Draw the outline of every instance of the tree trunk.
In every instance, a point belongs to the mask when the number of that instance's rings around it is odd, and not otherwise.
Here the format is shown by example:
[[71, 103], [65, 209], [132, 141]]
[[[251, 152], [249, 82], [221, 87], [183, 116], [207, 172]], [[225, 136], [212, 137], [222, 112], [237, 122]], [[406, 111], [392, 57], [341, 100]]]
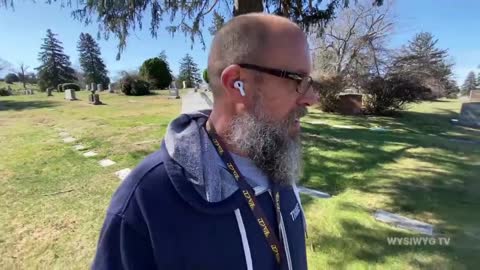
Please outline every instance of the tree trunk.
[[263, 7], [263, 1], [261, 0], [235, 0], [234, 10], [233, 12], [234, 16], [238, 16], [244, 14], [255, 12], [263, 12], [264, 8]]

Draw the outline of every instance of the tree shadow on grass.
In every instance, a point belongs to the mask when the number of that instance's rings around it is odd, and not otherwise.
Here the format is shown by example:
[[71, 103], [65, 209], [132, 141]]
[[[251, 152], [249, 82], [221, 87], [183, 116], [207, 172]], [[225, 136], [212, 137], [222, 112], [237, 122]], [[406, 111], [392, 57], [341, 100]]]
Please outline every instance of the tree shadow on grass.
[[[387, 163], [391, 163], [402, 156], [408, 149], [412, 148], [415, 142], [415, 138], [407, 134], [398, 135], [386, 133], [375, 133], [369, 130], [363, 129], [338, 129], [326, 127], [319, 127], [315, 128], [305, 124], [303, 129], [304, 133], [302, 138], [307, 150], [304, 156], [304, 173], [300, 183], [306, 186], [324, 191], [334, 195], [343, 192], [346, 188], [362, 186], [375, 180], [369, 177], [369, 171], [380, 167]], [[387, 145], [396, 145], [394, 150], [383, 148]]]
[[[436, 148], [453, 152], [462, 151], [462, 147], [480, 147], [476, 145], [463, 143], [453, 143], [451, 139], [471, 141], [478, 137], [476, 133], [453, 126], [448, 121], [457, 114], [449, 109], [438, 114], [414, 112], [405, 112], [400, 118], [378, 117], [359, 117], [345, 116], [340, 119], [343, 124], [352, 125], [352, 128], [340, 128], [324, 124], [303, 123], [302, 127], [303, 133], [302, 138], [306, 151], [304, 155], [304, 173], [301, 183], [309, 187], [318, 189], [333, 194], [337, 194], [349, 187], [358, 187], [376, 181], [375, 177], [370, 177], [370, 172], [386, 164], [394, 163], [410, 149], [415, 148]], [[315, 119], [334, 121], [339, 121], [339, 115], [314, 113], [308, 116]], [[385, 126], [391, 128], [384, 132], [376, 132], [365, 128], [376, 125]]]
[[[366, 196], [378, 197], [380, 194], [389, 198], [381, 203], [383, 209], [434, 224], [436, 233], [453, 238], [451, 247], [425, 246], [418, 247], [418, 251], [444, 258], [463, 268], [474, 268], [480, 251], [480, 216], [475, 214], [480, 208], [480, 157], [480, 146], [455, 143], [448, 139], [467, 137], [478, 138], [478, 134], [449, 124], [451, 119], [459, 114], [451, 110], [441, 110], [437, 113], [404, 112], [401, 117], [394, 118], [382, 117], [347, 117], [339, 119], [339, 115], [320, 114], [308, 115], [314, 119], [339, 121], [344, 125], [353, 125], [352, 129], [336, 128], [328, 125], [303, 123], [302, 127], [304, 131], [303, 140], [306, 151], [304, 156], [305, 174], [301, 184], [337, 195], [348, 188], [359, 190]], [[412, 251], [413, 247], [388, 247], [384, 236], [399, 233], [384, 226], [357, 224], [355, 219], [333, 221], [341, 225], [345, 233], [341, 238], [321, 234], [312, 244], [318, 243], [318, 248], [334, 249], [338, 252], [352, 252], [351, 261], [380, 262], [391, 256], [401, 257]], [[439, 260], [426, 261], [414, 259], [410, 264], [415, 268], [423, 268], [442, 269], [451, 267], [439, 264]], [[348, 258], [341, 256], [329, 256], [329, 264], [340, 268]], [[393, 130], [386, 132], [373, 132], [367, 128], [373, 125], [386, 126]], [[363, 209], [352, 209], [352, 215]], [[305, 205], [307, 209], [312, 203], [308, 200]], [[353, 243], [362, 243], [358, 246], [351, 246]], [[381, 169], [388, 164], [390, 169]], [[342, 211], [351, 211], [348, 207]]]
[[[420, 235], [415, 235], [403, 230], [397, 230], [385, 224], [367, 219], [373, 219], [371, 210], [355, 204], [349, 203], [341, 203], [336, 207], [343, 212], [342, 216], [349, 216], [348, 211], [353, 216], [368, 214], [370, 217], [362, 217], [361, 219], [347, 218], [340, 218], [335, 221], [339, 234], [335, 235], [324, 233], [321, 228], [312, 228], [312, 233], [309, 234], [308, 247], [317, 252], [322, 252], [322, 250], [328, 252], [327, 265], [333, 269], [345, 269], [349, 266], [356, 265], [360, 262], [368, 265], [385, 263], [389, 265], [389, 260], [393, 258], [398, 258], [413, 268], [442, 269], [448, 266], [444, 265], [446, 261], [450, 266], [459, 264], [458, 258], [452, 253], [453, 247], [442, 245], [398, 245], [389, 244], [388, 239], [396, 237], [402, 238], [407, 237], [418, 236], [423, 237]], [[440, 256], [444, 261], [427, 260], [420, 261], [425, 256]], [[472, 262], [462, 262], [463, 265], [467, 265]], [[326, 217], [334, 219], [337, 217]]]
[[51, 101], [24, 101], [4, 100], [0, 100], [0, 111], [19, 111], [33, 109], [38, 109], [59, 106], [59, 102]]
[[408, 153], [405, 157], [440, 166], [446, 170], [439, 170], [434, 167], [425, 167], [421, 166], [410, 170], [408, 174], [402, 175], [384, 175], [395, 180], [359, 188], [368, 196], [373, 195], [386, 195], [390, 198], [385, 204], [385, 208], [389, 211], [400, 213], [410, 216], [422, 216], [426, 218], [431, 217], [435, 233], [451, 237], [453, 245], [452, 252], [458, 258], [473, 266], [480, 251], [480, 216], [476, 214], [480, 208], [480, 182], [477, 177], [480, 173], [480, 167], [471, 160], [467, 160], [461, 155], [456, 156], [432, 155], [425, 153]]

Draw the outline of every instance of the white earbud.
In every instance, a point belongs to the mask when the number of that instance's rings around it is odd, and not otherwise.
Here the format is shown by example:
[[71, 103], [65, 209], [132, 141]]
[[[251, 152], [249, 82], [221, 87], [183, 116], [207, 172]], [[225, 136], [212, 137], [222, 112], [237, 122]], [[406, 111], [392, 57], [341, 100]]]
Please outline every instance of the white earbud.
[[239, 91], [241, 95], [241, 96], [245, 96], [246, 95], [243, 87], [243, 82], [238, 80], [234, 82], [234, 87], [239, 90]]

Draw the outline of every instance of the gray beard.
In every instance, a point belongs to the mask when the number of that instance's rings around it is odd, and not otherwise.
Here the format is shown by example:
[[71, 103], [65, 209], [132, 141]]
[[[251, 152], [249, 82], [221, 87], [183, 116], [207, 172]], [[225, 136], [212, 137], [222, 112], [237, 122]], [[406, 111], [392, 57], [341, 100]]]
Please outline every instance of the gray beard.
[[228, 142], [247, 155], [269, 178], [274, 183], [282, 185], [287, 185], [295, 183], [300, 177], [302, 164], [301, 153], [301, 143], [298, 135], [293, 138], [288, 135], [289, 127], [295, 123], [295, 116], [300, 117], [306, 115], [306, 109], [302, 108], [290, 114], [287, 121], [275, 122], [268, 119], [261, 110], [261, 102], [258, 102], [256, 107], [253, 113], [247, 113], [237, 116], [230, 125], [229, 131], [227, 135]]

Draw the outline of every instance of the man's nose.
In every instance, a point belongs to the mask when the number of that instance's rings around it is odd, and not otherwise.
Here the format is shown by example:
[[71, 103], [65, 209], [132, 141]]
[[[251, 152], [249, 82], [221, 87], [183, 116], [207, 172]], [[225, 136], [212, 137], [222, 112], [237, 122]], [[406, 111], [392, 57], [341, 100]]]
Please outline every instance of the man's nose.
[[297, 101], [297, 104], [301, 106], [312, 106], [318, 103], [319, 101], [319, 93], [314, 88], [310, 88], [305, 94], [301, 95]]

